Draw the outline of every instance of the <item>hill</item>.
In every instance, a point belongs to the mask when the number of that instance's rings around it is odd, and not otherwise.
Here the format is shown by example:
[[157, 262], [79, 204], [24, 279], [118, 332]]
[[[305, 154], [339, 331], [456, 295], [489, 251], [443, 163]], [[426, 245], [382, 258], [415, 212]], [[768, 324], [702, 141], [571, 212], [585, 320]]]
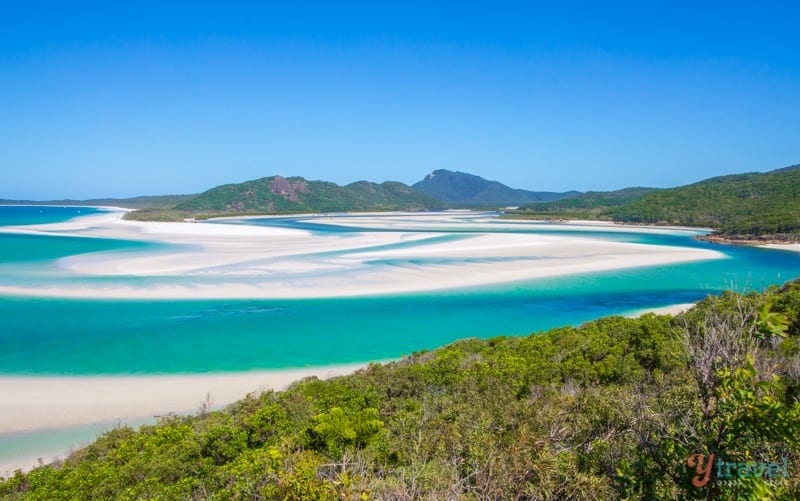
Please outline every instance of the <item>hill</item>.
[[428, 174], [422, 181], [415, 183], [412, 187], [450, 206], [499, 206], [518, 205], [533, 202], [543, 202], [555, 200], [578, 194], [578, 192], [557, 193], [553, 192], [535, 192], [511, 188], [496, 181], [490, 181], [475, 175], [441, 169]]
[[[283, 499], [292, 500], [379, 499], [797, 499], [800, 494], [796, 473], [800, 467], [800, 373], [796, 363], [800, 347], [800, 282], [764, 294], [713, 296], [680, 317], [648, 315], [635, 319], [612, 317], [524, 337], [464, 340], [445, 347], [327, 381], [310, 378], [285, 391], [252, 395], [220, 412], [199, 411], [196, 416], [162, 418], [156, 426], [114, 429], [63, 461], [0, 481], [0, 499]], [[704, 466], [713, 453], [721, 468], [689, 468], [686, 463], [702, 453]], [[708, 485], [693, 486], [693, 477]]]
[[534, 211], [583, 210], [595, 211], [623, 205], [638, 199], [659, 189], [654, 188], [638, 187], [631, 187], [613, 191], [590, 191], [554, 201], [549, 202], [532, 204], [526, 207]]
[[176, 206], [175, 210], [193, 213], [208, 213], [227, 214], [325, 212], [404, 210], [415, 211], [439, 208], [441, 203], [399, 182], [386, 182], [379, 184], [363, 181], [344, 186], [322, 181], [308, 181], [301, 177], [289, 177], [273, 176], [236, 184], [229, 184], [216, 187]]
[[746, 239], [759, 238], [783, 240], [795, 240], [800, 238], [800, 166], [797, 165], [764, 173], [751, 173], [711, 178], [691, 185], [648, 193], [640, 198], [608, 211], [607, 215], [617, 221], [623, 222], [682, 225], [715, 228], [716, 234], [724, 237]]

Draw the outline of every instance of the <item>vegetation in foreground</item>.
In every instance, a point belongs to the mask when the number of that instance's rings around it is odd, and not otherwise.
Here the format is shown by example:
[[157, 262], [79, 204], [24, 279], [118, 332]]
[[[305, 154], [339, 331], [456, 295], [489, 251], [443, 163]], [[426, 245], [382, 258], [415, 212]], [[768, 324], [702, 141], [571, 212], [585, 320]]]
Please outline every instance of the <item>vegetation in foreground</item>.
[[[374, 365], [355, 374], [326, 381], [307, 379], [284, 391], [253, 395], [219, 412], [200, 410], [196, 416], [163, 418], [156, 426], [114, 429], [60, 463], [17, 474], [0, 483], [0, 498], [9, 499], [520, 499], [797, 499], [800, 494], [800, 281], [764, 294], [712, 296], [681, 317], [646, 315], [637, 319], [614, 317], [528, 336], [461, 341], [431, 352], [418, 353], [394, 364]], [[698, 473], [713, 453], [722, 470]], [[767, 479], [763, 466], [784, 465]], [[708, 482], [700, 488], [691, 484], [694, 477]], [[733, 479], [723, 479], [733, 462]]]

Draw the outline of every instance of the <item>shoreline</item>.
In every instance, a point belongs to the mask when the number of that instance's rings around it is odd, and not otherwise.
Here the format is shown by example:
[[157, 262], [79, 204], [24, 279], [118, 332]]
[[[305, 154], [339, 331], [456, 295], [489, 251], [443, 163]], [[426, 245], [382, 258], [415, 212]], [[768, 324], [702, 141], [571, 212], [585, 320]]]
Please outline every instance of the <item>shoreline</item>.
[[800, 252], [800, 243], [769, 243], [767, 244], [761, 244], [756, 246], [758, 247], [768, 249], [787, 251], [794, 252]]
[[637, 318], [647, 314], [664, 315], [678, 315], [687, 311], [696, 306], [698, 303], [676, 303], [678, 304], [667, 305], [659, 307], [638, 309], [623, 315], [628, 318]]
[[0, 376], [0, 443], [20, 441], [39, 442], [42, 436], [61, 436], [64, 442], [50, 448], [23, 446], [19, 452], [0, 456], [0, 477], [9, 475], [16, 469], [28, 470], [38, 465], [38, 459], [46, 457], [53, 461], [90, 442], [101, 432], [119, 425], [130, 425], [134, 427], [154, 421], [159, 417], [169, 415], [191, 415], [205, 407], [208, 411], [220, 409], [250, 395], [257, 395], [265, 391], [280, 391], [305, 378], [312, 377], [327, 379], [353, 373], [367, 367], [369, 362], [316, 367], [244, 372], [199, 374], [108, 376]]
[[726, 245], [749, 246], [771, 248], [781, 248], [784, 246], [800, 246], [800, 242], [795, 239], [788, 239], [776, 238], [773, 236], [754, 236], [751, 238], [736, 238], [710, 234], [696, 237], [698, 240], [708, 242]]
[[[304, 229], [221, 223], [174, 223], [122, 221], [122, 211], [76, 218], [67, 222], [6, 230], [51, 235], [65, 235], [122, 239], [171, 244], [175, 247], [154, 251], [77, 254], [58, 259], [58, 268], [75, 278], [67, 285], [40, 281], [35, 287], [21, 282], [0, 285], [0, 294], [35, 297], [163, 299], [293, 299], [349, 297], [419, 293], [510, 283], [550, 277], [727, 258], [723, 253], [713, 250], [606, 240], [591, 236], [565, 235], [554, 232], [529, 233], [517, 231], [524, 222], [505, 223], [483, 213], [445, 213], [330, 216], [310, 217], [314, 222], [334, 226], [343, 224], [365, 230], [316, 234]], [[609, 224], [608, 229], [656, 233], [689, 231], [672, 229], [625, 229]], [[99, 285], [80, 278], [108, 278]], [[130, 277], [147, 280], [138, 286], [130, 285]], [[571, 230], [579, 225], [564, 225]]]
[[316, 367], [279, 369], [259, 371], [152, 375], [52, 375], [4, 375], [0, 376], [0, 433], [24, 432], [95, 423], [127, 418], [136, 418], [174, 413], [187, 413], [198, 409], [210, 393], [214, 409], [224, 406], [243, 398], [249, 393], [283, 389], [296, 381], [313, 376], [324, 379], [352, 373], [369, 365], [369, 362]]
[[[54, 375], [34, 376], [14, 375], [0, 376], [0, 446], [11, 444], [12, 453], [0, 454], [0, 477], [8, 477], [17, 469], [26, 470], [61, 459], [94, 441], [99, 434], [118, 426], [130, 426], [134, 428], [153, 423], [160, 417], [170, 415], [184, 416], [195, 414], [203, 409], [219, 410], [250, 395], [256, 396], [265, 391], [280, 391], [303, 379], [313, 376], [324, 379], [350, 374], [363, 369], [372, 363], [389, 363], [391, 359], [377, 362], [344, 364], [306, 368], [292, 368], [261, 371], [152, 375]], [[632, 319], [649, 313], [677, 315], [693, 307], [696, 303], [682, 303], [633, 311], [623, 315]]]

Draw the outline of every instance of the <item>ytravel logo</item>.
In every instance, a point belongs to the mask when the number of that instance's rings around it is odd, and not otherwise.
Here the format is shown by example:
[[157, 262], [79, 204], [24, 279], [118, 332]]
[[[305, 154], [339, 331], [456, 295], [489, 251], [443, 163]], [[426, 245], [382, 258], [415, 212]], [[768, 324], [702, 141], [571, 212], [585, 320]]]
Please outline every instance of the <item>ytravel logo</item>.
[[695, 470], [696, 475], [692, 480], [692, 484], [698, 488], [702, 488], [713, 478], [724, 481], [728, 481], [749, 478], [763, 478], [769, 480], [788, 478], [788, 461], [784, 456], [780, 462], [735, 462], [727, 461], [717, 458], [715, 454], [703, 455], [705, 454], [691, 454], [687, 460], [687, 465]]

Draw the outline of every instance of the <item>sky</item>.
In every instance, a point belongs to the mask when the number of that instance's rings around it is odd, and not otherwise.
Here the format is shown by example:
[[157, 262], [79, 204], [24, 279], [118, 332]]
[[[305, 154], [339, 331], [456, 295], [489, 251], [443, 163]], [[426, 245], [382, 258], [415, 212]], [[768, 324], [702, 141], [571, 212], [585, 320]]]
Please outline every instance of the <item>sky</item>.
[[217, 185], [279, 174], [345, 183], [361, 180], [417, 182], [435, 168], [469, 172], [519, 188], [539, 191], [608, 190], [631, 186], [674, 187], [717, 175], [768, 170], [800, 163], [800, 37], [796, 34], [800, 5], [796, 1], [708, 2], [690, 1], [428, 2], [52, 2], [0, 0], [0, 198], [24, 199], [87, 198], [200, 192]]

